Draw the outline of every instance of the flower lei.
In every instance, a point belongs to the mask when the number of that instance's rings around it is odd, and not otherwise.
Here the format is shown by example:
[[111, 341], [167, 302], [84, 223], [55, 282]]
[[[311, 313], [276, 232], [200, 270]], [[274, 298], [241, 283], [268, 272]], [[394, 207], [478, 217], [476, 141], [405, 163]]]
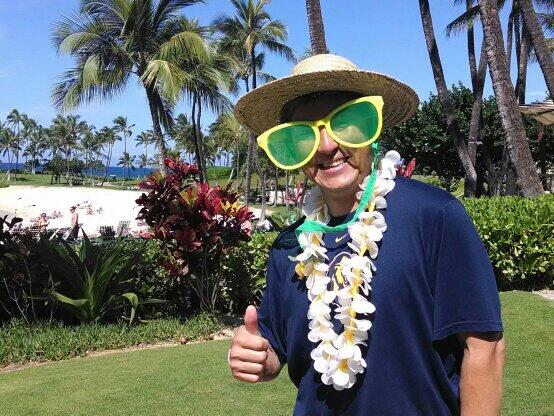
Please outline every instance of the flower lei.
[[[348, 245], [354, 253], [349, 257], [345, 255], [337, 265], [334, 277], [329, 275], [329, 265], [324, 262], [328, 259], [323, 240], [323, 232], [302, 231], [298, 237], [302, 253], [295, 257], [291, 256], [290, 260], [297, 262], [295, 270], [300, 279], [306, 278], [307, 295], [311, 303], [308, 310], [309, 327], [308, 340], [318, 344], [311, 352], [315, 370], [320, 373], [322, 382], [339, 390], [352, 387], [356, 381], [356, 375], [364, 372], [366, 365], [359, 345], [367, 345], [364, 341], [368, 339], [368, 332], [373, 324], [362, 316], [375, 312], [375, 306], [367, 300], [373, 274], [376, 269], [372, 260], [378, 256], [377, 242], [381, 240], [387, 227], [384, 216], [376, 210], [385, 209], [387, 205], [385, 197], [395, 186], [394, 180], [400, 156], [396, 151], [389, 151], [381, 161], [375, 181], [375, 185], [366, 208], [359, 215], [357, 221], [347, 227], [351, 241]], [[324, 202], [320, 189], [316, 187], [309, 191], [306, 196], [303, 213], [308, 220], [316, 221], [326, 225], [330, 219], [327, 206]], [[336, 305], [334, 316], [343, 326], [343, 333], [337, 334], [334, 330], [331, 320], [331, 302]], [[371, 176], [367, 176], [364, 180], [356, 196], [359, 202]]]

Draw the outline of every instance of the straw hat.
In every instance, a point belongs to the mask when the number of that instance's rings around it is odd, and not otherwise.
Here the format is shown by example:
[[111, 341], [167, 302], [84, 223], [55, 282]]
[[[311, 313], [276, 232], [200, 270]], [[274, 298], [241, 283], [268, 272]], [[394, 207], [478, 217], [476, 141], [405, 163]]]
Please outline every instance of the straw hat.
[[307, 94], [319, 91], [334, 90], [355, 92], [365, 95], [381, 95], [384, 101], [383, 116], [383, 128], [391, 127], [407, 119], [416, 111], [419, 102], [418, 97], [413, 89], [389, 76], [373, 72], [360, 70], [351, 62], [345, 58], [331, 54], [317, 54], [301, 61], [293, 69], [291, 75], [271, 82], [251, 91], [239, 99], [235, 107], [235, 116], [240, 123], [246, 126], [258, 134], [280, 123], [279, 119], [283, 106], [292, 99]]

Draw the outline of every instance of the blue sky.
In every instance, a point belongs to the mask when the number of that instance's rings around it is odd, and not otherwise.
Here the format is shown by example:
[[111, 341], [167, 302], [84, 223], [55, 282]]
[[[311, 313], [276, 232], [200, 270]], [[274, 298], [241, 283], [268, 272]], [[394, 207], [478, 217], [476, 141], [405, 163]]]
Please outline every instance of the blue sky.
[[[436, 90], [426, 49], [417, 0], [370, 1], [366, 0], [321, 0], [329, 49], [352, 60], [361, 68], [389, 74], [413, 87], [422, 101]], [[4, 120], [11, 109], [17, 108], [47, 127], [56, 113], [50, 101], [51, 87], [61, 73], [74, 64], [69, 56], [58, 56], [51, 42], [51, 28], [63, 16], [77, 12], [79, 0], [0, 0], [0, 116], [0, 122]], [[463, 11], [450, 0], [430, 0], [431, 9], [446, 77], [448, 85], [460, 81], [470, 86], [466, 47], [466, 39], [463, 35], [446, 39], [444, 27]], [[145, 95], [133, 79], [122, 95], [110, 102], [100, 105], [96, 103], [80, 108], [74, 112], [98, 128], [110, 124], [117, 115], [124, 115], [135, 127], [133, 136], [150, 127], [151, 122]], [[271, 16], [284, 22], [289, 31], [288, 43], [300, 56], [309, 44], [304, 0], [273, 0], [267, 8]], [[228, 0], [207, 0], [205, 5], [195, 5], [184, 10], [188, 17], [197, 17], [202, 24], [208, 24], [220, 13], [232, 14], [232, 6]], [[546, 89], [538, 64], [530, 64], [527, 85], [527, 101], [544, 99]], [[291, 64], [278, 57], [271, 56], [267, 59], [265, 71], [279, 77], [290, 73]], [[175, 112], [189, 112], [189, 105], [181, 102]], [[204, 127], [208, 126], [214, 117], [207, 112], [202, 122]], [[492, 94], [490, 80], [486, 80], [485, 95]], [[124, 146], [119, 142], [113, 154], [118, 156]], [[501, 16], [506, 24], [506, 12]], [[143, 150], [137, 148], [134, 152], [138, 154]]]

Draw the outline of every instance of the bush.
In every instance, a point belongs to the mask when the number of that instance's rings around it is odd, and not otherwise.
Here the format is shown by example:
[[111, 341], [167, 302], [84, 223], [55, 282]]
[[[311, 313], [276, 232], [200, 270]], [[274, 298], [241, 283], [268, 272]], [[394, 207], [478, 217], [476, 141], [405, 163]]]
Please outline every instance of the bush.
[[258, 304], [266, 284], [266, 274], [268, 257], [270, 249], [274, 241], [278, 234], [277, 232], [258, 232], [252, 234], [251, 240], [247, 242], [243, 242], [237, 247], [230, 251], [222, 260], [222, 272], [224, 276], [224, 287], [222, 291], [222, 299], [224, 303], [224, 308], [232, 312], [243, 313], [246, 307], [250, 304]]
[[85, 324], [77, 326], [64, 326], [60, 323], [39, 323], [28, 326], [21, 320], [14, 320], [0, 328], [0, 366], [31, 361], [58, 360], [84, 355], [89, 352], [123, 348], [144, 344], [149, 344], [161, 342], [177, 342], [182, 335], [189, 341], [207, 339], [223, 327], [213, 316], [201, 314], [183, 323], [176, 319], [168, 320], [155, 320], [137, 325], [111, 324], [104, 325], [94, 324]]
[[539, 289], [552, 286], [554, 279], [554, 195], [547, 195], [537, 198], [529, 199], [509, 196], [462, 200], [476, 227], [486, 248], [495, 271], [499, 288], [503, 290], [520, 288], [529, 289]]
[[5, 188], [9, 187], [9, 184], [5, 182], [0, 182], [0, 188]]

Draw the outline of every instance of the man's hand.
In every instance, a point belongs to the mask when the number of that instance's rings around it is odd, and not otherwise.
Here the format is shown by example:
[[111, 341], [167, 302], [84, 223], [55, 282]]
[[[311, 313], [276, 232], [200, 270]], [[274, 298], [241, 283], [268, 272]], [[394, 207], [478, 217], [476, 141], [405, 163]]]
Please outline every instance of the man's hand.
[[260, 336], [258, 324], [257, 312], [255, 306], [248, 306], [245, 312], [244, 321], [244, 326], [239, 327], [233, 339], [229, 354], [229, 363], [233, 376], [239, 380], [252, 383], [271, 380], [277, 376], [281, 368], [278, 358], [266, 339]]

